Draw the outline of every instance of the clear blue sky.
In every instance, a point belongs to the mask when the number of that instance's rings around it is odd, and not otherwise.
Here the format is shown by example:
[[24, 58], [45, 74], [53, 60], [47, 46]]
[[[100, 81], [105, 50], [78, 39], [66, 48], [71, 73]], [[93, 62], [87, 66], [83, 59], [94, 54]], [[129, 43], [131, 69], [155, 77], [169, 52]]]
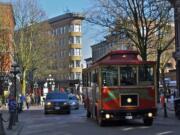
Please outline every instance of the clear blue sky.
[[[50, 18], [63, 14], [68, 10], [71, 12], [81, 12], [88, 11], [86, 10], [92, 6], [92, 0], [38, 0], [41, 7], [46, 13], [49, 18]], [[95, 33], [92, 31], [90, 33], [91, 28], [88, 27], [91, 27], [84, 22], [83, 29], [83, 47], [82, 51], [83, 55], [83, 59], [91, 56], [91, 50], [90, 46], [95, 42], [91, 33]]]
[[[71, 12], [80, 12], [87, 11], [93, 4], [93, 0], [37, 0], [41, 8], [45, 11], [48, 18], [50, 18], [63, 14], [68, 10]], [[83, 55], [83, 59], [91, 56], [91, 50], [90, 46], [102, 39], [103, 36], [100, 36], [103, 33], [99, 32], [98, 31], [97, 27], [95, 27], [91, 25], [88, 25], [84, 20], [83, 27], [83, 47], [82, 51]], [[0, 0], [1, 3], [1, 1], [5, 2], [16, 1], [14, 0]], [[100, 34], [98, 33], [102, 33]]]
[[53, 17], [64, 13], [65, 11], [69, 9], [72, 12], [81, 12], [85, 10], [89, 7], [90, 3], [90, 0], [38, 0], [41, 6], [45, 11], [49, 17]]

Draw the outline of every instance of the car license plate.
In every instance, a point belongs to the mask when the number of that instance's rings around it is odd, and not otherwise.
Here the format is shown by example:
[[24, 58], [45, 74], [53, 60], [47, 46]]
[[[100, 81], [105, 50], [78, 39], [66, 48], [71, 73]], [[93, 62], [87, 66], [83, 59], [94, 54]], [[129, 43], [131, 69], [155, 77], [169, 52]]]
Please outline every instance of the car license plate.
[[130, 116], [125, 116], [125, 119], [132, 119], [134, 117]]
[[61, 108], [59, 107], [55, 107], [55, 110], [59, 110]]

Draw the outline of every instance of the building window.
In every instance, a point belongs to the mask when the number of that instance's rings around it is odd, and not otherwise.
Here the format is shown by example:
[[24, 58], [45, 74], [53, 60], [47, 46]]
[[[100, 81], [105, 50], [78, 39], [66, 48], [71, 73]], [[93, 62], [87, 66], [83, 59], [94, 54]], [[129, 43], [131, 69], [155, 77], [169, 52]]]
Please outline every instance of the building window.
[[69, 40], [69, 44], [73, 44], [73, 37], [70, 37]]
[[81, 72], [76, 72], [75, 75], [76, 73], [75, 79], [81, 79]]
[[80, 60], [76, 60], [76, 67], [80, 67], [81, 65], [81, 64]]
[[70, 24], [69, 32], [81, 32], [81, 25], [79, 24], [72, 24], [71, 26]]
[[69, 66], [70, 68], [74, 68], [75, 66], [74, 61], [70, 61], [70, 65]]
[[81, 37], [80, 36], [76, 36], [75, 39], [75, 44], [81, 44]]
[[69, 44], [81, 44], [81, 36], [73, 36], [75, 37], [70, 37], [69, 40]]
[[72, 81], [75, 77], [74, 73], [72, 71], [70, 74], [70, 78]]
[[69, 56], [81, 56], [81, 49], [79, 48], [75, 48], [77, 49], [71, 49], [69, 53]]

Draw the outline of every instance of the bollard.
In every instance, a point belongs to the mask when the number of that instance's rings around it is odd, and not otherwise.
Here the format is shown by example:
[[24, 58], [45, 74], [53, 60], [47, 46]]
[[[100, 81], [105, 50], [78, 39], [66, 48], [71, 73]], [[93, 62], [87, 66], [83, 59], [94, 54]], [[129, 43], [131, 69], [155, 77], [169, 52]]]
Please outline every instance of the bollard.
[[3, 123], [2, 113], [0, 113], [0, 135], [5, 135], [5, 133]]

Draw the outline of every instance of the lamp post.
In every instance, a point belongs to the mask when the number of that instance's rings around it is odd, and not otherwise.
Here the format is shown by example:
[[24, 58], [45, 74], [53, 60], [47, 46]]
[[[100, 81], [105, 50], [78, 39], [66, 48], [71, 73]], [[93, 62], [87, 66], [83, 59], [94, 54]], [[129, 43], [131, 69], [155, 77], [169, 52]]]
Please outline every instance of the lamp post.
[[34, 92], [35, 102], [34, 100], [35, 104], [39, 104], [39, 96], [38, 92], [39, 94], [38, 87], [38, 83], [36, 81], [34, 84], [34, 89], [33, 94]]
[[55, 90], [54, 89], [55, 84], [54, 79], [50, 73], [47, 79], [47, 81], [48, 89], [51, 91]]
[[[9, 72], [13, 75], [14, 87], [13, 95], [15, 98], [16, 104], [17, 106], [17, 87], [16, 83], [17, 79], [16, 80], [16, 75], [20, 73], [19, 65], [16, 63], [15, 63], [11, 66], [12, 68], [13, 69]], [[18, 121], [18, 111], [16, 106], [16, 112], [15, 110], [16, 116], [15, 114], [16, 117], [15, 119], [17, 123]]]
[[164, 80], [164, 117], [167, 118], [168, 117], [167, 110], [167, 105], [169, 93], [168, 91], [169, 89], [169, 80]]

